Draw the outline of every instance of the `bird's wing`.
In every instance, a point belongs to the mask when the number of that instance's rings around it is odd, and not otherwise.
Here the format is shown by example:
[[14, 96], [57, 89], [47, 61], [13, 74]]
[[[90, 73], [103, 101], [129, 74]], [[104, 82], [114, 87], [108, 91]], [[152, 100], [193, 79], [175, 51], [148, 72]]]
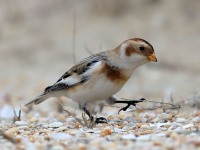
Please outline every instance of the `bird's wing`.
[[55, 84], [51, 86], [49, 86], [44, 90], [44, 94], [46, 94], [50, 92], [55, 91], [61, 90], [76, 86], [77, 85], [81, 83], [82, 83], [86, 82], [89, 78], [89, 74], [85, 75], [84, 73], [85, 73], [91, 69], [94, 64], [103, 60], [106, 60], [106, 56], [105, 52], [101, 52], [101, 53], [96, 54], [88, 57], [84, 59], [78, 63], [65, 73], [61, 76]]

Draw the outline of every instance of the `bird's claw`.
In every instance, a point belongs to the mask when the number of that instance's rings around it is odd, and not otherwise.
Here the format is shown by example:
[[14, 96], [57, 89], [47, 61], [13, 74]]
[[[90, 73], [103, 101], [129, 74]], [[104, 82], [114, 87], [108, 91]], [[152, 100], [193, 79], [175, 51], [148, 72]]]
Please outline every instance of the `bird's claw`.
[[107, 123], [107, 120], [103, 117], [98, 117], [100, 118], [96, 118], [95, 123], [99, 124], [100, 123]]
[[127, 101], [127, 106], [124, 107], [119, 110], [118, 113], [119, 114], [122, 110], [125, 111], [132, 105], [136, 107], [136, 103], [139, 103], [145, 101], [143, 100], [147, 100], [144, 98], [140, 98], [142, 99], [136, 100]]

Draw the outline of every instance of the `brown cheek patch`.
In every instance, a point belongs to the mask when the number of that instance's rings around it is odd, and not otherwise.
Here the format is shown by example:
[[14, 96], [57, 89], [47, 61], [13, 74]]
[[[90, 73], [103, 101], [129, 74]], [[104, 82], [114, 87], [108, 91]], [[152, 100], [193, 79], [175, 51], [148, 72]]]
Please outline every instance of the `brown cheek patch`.
[[106, 64], [104, 64], [104, 65], [100, 71], [99, 73], [101, 73], [105, 74], [108, 79], [114, 82], [117, 82], [118, 83], [127, 81], [128, 79], [123, 73], [122, 71], [118, 69], [114, 69], [108, 65]]
[[128, 57], [137, 52], [135, 50], [132, 46], [128, 46], [127, 48], [126, 46], [125, 53], [127, 57], [128, 55]]

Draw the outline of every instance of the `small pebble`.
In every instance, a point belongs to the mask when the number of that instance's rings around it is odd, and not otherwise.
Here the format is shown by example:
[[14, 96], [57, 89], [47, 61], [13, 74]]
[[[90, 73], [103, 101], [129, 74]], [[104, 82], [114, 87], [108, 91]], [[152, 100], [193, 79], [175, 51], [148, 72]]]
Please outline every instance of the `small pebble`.
[[185, 123], [187, 120], [184, 118], [177, 118], [176, 121], [178, 123]]
[[28, 122], [24, 121], [15, 121], [15, 125], [20, 126], [28, 126], [30, 124]]
[[149, 141], [150, 140], [152, 135], [148, 135], [150, 134], [146, 135], [142, 135], [138, 137], [137, 136], [137, 140], [142, 141]]
[[135, 121], [134, 117], [128, 116], [123, 120], [126, 121], [129, 123], [130, 122], [135, 122]]
[[23, 133], [25, 131], [22, 129], [18, 131], [21, 133]]
[[38, 120], [38, 118], [34, 117], [29, 120], [30, 123], [37, 122]]
[[156, 117], [152, 119], [151, 122], [155, 123], [159, 121], [159, 119], [160, 118]]
[[152, 134], [153, 132], [153, 130], [145, 130], [141, 132], [140, 135]]
[[56, 129], [57, 132], [58, 130], [58, 132], [67, 130], [69, 128], [66, 126], [62, 126]]
[[105, 129], [101, 131], [100, 136], [103, 137], [109, 135], [113, 134], [111, 133], [113, 132], [109, 129]]
[[127, 126], [129, 127], [133, 127], [137, 124], [136, 123], [130, 122], [130, 124], [129, 122]]
[[160, 117], [164, 120], [167, 121], [172, 119], [172, 115], [171, 114], [163, 113], [162, 113]]
[[51, 150], [64, 150], [63, 146], [61, 145], [53, 145], [51, 148]]
[[116, 118], [115, 117], [114, 122], [120, 122], [122, 121], [118, 118]]
[[156, 127], [159, 127], [157, 128], [161, 127], [165, 127], [167, 125], [171, 125], [171, 123], [169, 122], [165, 123], [156, 123]]
[[189, 128], [194, 127], [194, 124], [187, 124], [182, 127], [185, 129]]
[[85, 132], [88, 133], [94, 133], [94, 130], [93, 129], [89, 129]]
[[50, 126], [47, 124], [42, 125], [43, 128], [48, 128]]
[[125, 126], [121, 129], [126, 130], [130, 129], [129, 128], [128, 126]]
[[166, 131], [168, 129], [164, 127], [161, 127], [160, 130], [162, 131]]
[[197, 123], [200, 122], [200, 117], [196, 117], [192, 119], [192, 123], [193, 122]]
[[40, 133], [48, 133], [50, 131], [47, 129], [42, 129], [38, 131], [40, 131]]
[[179, 127], [174, 130], [174, 131], [178, 133], [183, 133], [184, 132], [184, 128], [183, 127]]
[[18, 126], [18, 129], [28, 129], [30, 127], [26, 126]]
[[142, 116], [141, 121], [143, 123], [145, 123], [149, 120], [147, 118], [143, 117]]
[[51, 136], [53, 140], [59, 141], [60, 140], [64, 140], [72, 138], [73, 137], [69, 134], [65, 133], [56, 133], [51, 135], [49, 136]]
[[49, 126], [51, 128], [57, 128], [63, 126], [63, 123], [61, 122], [52, 122], [54, 123], [50, 123]]
[[19, 129], [16, 127], [12, 127], [14, 128], [11, 128], [5, 131], [6, 134], [10, 134], [11, 135], [19, 132]]
[[76, 122], [75, 118], [70, 118], [72, 117], [66, 119], [66, 123], [67, 125], [71, 125], [74, 126]]
[[71, 122], [76, 123], [77, 122], [75, 118], [71, 117], [68, 117], [66, 120], [66, 122]]
[[151, 127], [149, 125], [145, 124], [143, 126], [142, 124], [140, 128], [143, 129], [151, 129]]
[[121, 138], [121, 139], [126, 140], [136, 140], [136, 136], [133, 134], [126, 134], [125, 136], [124, 134]]
[[116, 128], [114, 128], [114, 132], [118, 133], [125, 132], [127, 130]]
[[72, 135], [76, 135], [78, 132], [78, 130], [76, 129], [72, 129], [67, 132]]

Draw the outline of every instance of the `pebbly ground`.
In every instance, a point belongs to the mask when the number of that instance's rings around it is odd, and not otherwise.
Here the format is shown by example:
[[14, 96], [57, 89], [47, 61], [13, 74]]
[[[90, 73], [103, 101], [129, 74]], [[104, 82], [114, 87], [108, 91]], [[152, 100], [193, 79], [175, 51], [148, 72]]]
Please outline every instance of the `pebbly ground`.
[[[70, 116], [65, 112], [59, 113], [51, 112], [47, 115], [42, 112], [36, 112], [24, 110], [21, 117], [21, 121], [12, 121], [12, 118], [9, 119], [9, 113], [13, 108], [8, 106], [1, 109], [1, 114], [4, 114], [4, 119], [1, 120], [0, 128], [4, 133], [4, 135], [0, 137], [0, 146], [4, 149], [30, 149], [32, 150], [39, 149], [62, 150], [67, 149], [94, 150], [99, 149], [99, 150], [114, 149], [124, 149], [152, 150], [165, 149], [169, 150], [180, 149], [184, 150], [189, 149], [200, 149], [200, 138], [199, 133], [200, 121], [200, 111], [193, 111], [189, 113], [183, 113], [182, 111], [174, 110], [166, 111], [165, 107], [161, 108], [156, 108], [150, 111], [141, 108], [133, 109], [128, 109], [127, 112], [120, 112], [120, 114], [114, 113], [119, 109], [107, 107], [105, 112], [100, 115], [105, 116], [108, 122], [107, 124], [96, 124], [91, 128], [86, 127], [83, 121], [83, 119], [81, 125], [74, 117]], [[82, 119], [81, 114], [77, 113], [78, 118]]]

